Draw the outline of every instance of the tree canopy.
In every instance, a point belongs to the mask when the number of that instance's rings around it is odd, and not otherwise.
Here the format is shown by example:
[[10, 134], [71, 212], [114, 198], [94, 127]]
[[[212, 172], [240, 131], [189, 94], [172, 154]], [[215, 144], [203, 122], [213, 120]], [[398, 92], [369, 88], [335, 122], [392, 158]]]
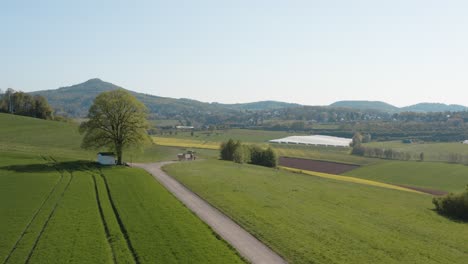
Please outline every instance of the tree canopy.
[[96, 97], [93, 104], [89, 110], [88, 116], [89, 120], [80, 124], [80, 133], [85, 133], [82, 144], [82, 148], [89, 149], [96, 149], [105, 147], [116, 152], [117, 158], [117, 164], [122, 164], [122, 156], [123, 150], [132, 147], [138, 147], [149, 141], [147, 130], [149, 126], [147, 120], [147, 110], [145, 106], [127, 91], [122, 89], [112, 91], [104, 92]]

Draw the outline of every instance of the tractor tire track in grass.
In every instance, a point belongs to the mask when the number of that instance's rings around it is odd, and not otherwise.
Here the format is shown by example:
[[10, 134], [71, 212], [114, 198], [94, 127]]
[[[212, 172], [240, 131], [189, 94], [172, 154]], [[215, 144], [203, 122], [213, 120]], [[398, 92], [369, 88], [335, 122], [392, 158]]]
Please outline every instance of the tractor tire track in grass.
[[111, 249], [114, 263], [136, 263], [135, 257], [131, 250], [125, 237], [121, 230], [117, 217], [114, 213], [113, 209], [111, 205], [110, 198], [105, 190], [105, 185], [104, 180], [98, 177], [94, 174], [87, 172], [92, 175], [94, 182], [96, 197], [97, 202], [102, 223], [103, 223], [108, 242]]
[[3, 263], [7, 263], [20, 242], [23, 238], [26, 233], [33, 223], [41, 210], [43, 210], [44, 206], [50, 198], [57, 188], [62, 182], [64, 178], [63, 173], [61, 173], [60, 179], [59, 179], [48, 194], [47, 196], [36, 211], [31, 219], [25, 228], [20, 235], [18, 239], [15, 243], [10, 252], [5, 259]]
[[120, 232], [122, 233], [125, 240], [128, 248], [130, 251], [133, 258], [133, 261], [138, 264], [140, 263], [138, 257], [129, 237], [128, 232], [126, 229], [120, 216], [113, 200], [107, 180], [104, 174], [100, 171], [100, 175], [103, 180], [109, 201], [114, 214], [118, 224], [120, 228]]
[[93, 180], [94, 184], [95, 190], [96, 199], [100, 216], [102, 224], [103, 224], [106, 235], [109, 245], [111, 249], [113, 262], [116, 263], [117, 263], [115, 255], [115, 250], [113, 246], [112, 245], [111, 241], [109, 241], [111, 238], [110, 232], [108, 226], [106, 219], [105, 219], [101, 203], [99, 193], [95, 175], [92, 175]]
[[34, 242], [33, 246], [30, 251], [27, 257], [25, 263], [28, 264], [34, 251], [37, 246], [37, 245], [49, 222], [56, 210], [58, 206], [58, 205], [68, 189], [73, 179], [73, 174], [74, 173], [70, 172], [70, 178], [65, 188], [56, 202], [51, 212], [45, 222], [42, 228]]

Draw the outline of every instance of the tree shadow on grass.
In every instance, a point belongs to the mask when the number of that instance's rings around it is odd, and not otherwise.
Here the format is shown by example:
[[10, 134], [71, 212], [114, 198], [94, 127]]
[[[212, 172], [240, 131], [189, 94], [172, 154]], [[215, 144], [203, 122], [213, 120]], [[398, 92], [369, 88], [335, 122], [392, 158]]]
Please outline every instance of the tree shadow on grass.
[[461, 224], [465, 224], [468, 223], [468, 219], [466, 219], [462, 217], [454, 216], [441, 212], [434, 208], [428, 208], [428, 210], [432, 211], [441, 216], [453, 222]]
[[46, 163], [26, 164], [16, 165], [12, 165], [0, 167], [0, 170], [5, 170], [22, 173], [37, 173], [52, 172], [57, 171], [63, 173], [63, 172], [86, 171], [94, 169], [98, 169], [101, 167], [98, 163], [90, 161], [79, 160], [77, 161], [73, 161], [59, 162], [51, 161]]

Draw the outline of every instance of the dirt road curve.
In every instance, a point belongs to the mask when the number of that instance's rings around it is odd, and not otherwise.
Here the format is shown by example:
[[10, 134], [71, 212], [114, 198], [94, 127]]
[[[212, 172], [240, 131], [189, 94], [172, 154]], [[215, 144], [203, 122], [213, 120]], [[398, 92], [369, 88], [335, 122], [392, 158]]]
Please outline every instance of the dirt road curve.
[[131, 166], [142, 168], [150, 173], [164, 186], [192, 211], [214, 230], [218, 234], [226, 241], [232, 245], [242, 256], [252, 263], [266, 264], [283, 263], [287, 263], [282, 258], [254, 237], [228, 217], [212, 206], [161, 170], [161, 167], [172, 162], [160, 162], [162, 163], [144, 164], [139, 164], [135, 163]]

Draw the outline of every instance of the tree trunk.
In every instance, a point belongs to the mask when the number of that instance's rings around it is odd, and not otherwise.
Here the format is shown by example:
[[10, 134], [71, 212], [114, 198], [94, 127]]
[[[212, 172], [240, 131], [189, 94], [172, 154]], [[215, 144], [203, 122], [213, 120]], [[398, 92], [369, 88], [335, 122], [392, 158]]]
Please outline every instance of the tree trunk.
[[121, 146], [117, 146], [116, 148], [117, 156], [117, 165], [122, 165], [122, 148]]

